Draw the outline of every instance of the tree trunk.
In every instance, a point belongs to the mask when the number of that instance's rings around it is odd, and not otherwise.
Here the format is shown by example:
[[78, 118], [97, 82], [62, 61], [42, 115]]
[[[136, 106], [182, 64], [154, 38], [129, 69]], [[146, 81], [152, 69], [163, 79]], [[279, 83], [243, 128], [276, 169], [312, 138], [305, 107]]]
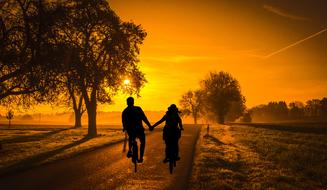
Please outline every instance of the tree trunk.
[[93, 137], [97, 136], [96, 120], [97, 104], [96, 94], [97, 92], [97, 85], [93, 86], [92, 91], [89, 96], [86, 87], [84, 83], [81, 83], [81, 90], [85, 105], [86, 105], [86, 108], [88, 116], [88, 137]]
[[95, 107], [91, 106], [94, 108], [87, 110], [88, 114], [88, 136], [93, 137], [97, 136], [96, 120], [96, 105]]
[[80, 110], [74, 110], [75, 116], [75, 126], [73, 127], [77, 128], [81, 128], [82, 126], [81, 122], [82, 114], [81, 112], [80, 114]]
[[224, 115], [222, 114], [220, 114], [218, 120], [219, 118], [219, 124], [224, 124]]
[[11, 120], [9, 118], [9, 124], [8, 128], [12, 127], [11, 126]]
[[194, 124], [197, 124], [197, 117], [195, 116], [193, 116], [194, 120]]
[[73, 99], [72, 97], [73, 103], [73, 107], [75, 115], [75, 128], [81, 128], [82, 126], [81, 119], [83, 114], [85, 110], [84, 110], [82, 105], [83, 103], [83, 96], [81, 95], [79, 99], [78, 106], [77, 104], [75, 96], [73, 94]]
[[194, 119], [194, 124], [197, 124], [197, 112], [195, 110], [193, 104], [191, 107], [193, 119]]
[[87, 108], [88, 118], [88, 135], [89, 137], [93, 137], [97, 136], [96, 119], [97, 104], [96, 103], [96, 94], [97, 93], [93, 92], [91, 94], [91, 100], [86, 104], [88, 104]]

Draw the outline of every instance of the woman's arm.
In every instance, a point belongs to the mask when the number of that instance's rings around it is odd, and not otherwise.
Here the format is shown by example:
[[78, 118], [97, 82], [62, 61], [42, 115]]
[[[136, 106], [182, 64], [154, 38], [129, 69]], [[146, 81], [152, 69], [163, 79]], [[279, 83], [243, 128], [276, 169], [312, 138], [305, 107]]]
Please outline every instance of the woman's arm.
[[181, 130], [184, 130], [182, 123], [182, 121], [180, 117], [179, 118], [179, 122], [178, 123]]
[[151, 127], [154, 128], [158, 125], [160, 124], [166, 120], [166, 116], [167, 115], [163, 116], [163, 118], [157, 122]]

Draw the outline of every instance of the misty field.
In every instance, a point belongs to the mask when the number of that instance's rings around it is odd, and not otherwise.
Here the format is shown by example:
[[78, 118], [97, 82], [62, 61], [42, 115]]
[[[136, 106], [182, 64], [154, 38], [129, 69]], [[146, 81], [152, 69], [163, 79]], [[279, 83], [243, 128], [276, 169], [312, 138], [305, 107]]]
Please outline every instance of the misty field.
[[202, 134], [199, 144], [191, 181], [191, 189], [327, 189], [327, 126], [323, 124], [257, 124], [253, 125], [235, 125], [229, 126], [225, 125], [211, 126], [210, 131], [208, 136], [205, 126], [202, 129]]
[[98, 136], [94, 138], [87, 138], [87, 128], [73, 128], [69, 126], [54, 126], [49, 125], [45, 126], [31, 125], [19, 125], [13, 126], [8, 130], [8, 126], [0, 125], [0, 141], [2, 148], [0, 151], [0, 175], [18, 170], [29, 168], [57, 160], [74, 156], [83, 152], [90, 151], [100, 147], [106, 146], [123, 140], [125, 136], [121, 130], [121, 126], [100, 126], [98, 130]]

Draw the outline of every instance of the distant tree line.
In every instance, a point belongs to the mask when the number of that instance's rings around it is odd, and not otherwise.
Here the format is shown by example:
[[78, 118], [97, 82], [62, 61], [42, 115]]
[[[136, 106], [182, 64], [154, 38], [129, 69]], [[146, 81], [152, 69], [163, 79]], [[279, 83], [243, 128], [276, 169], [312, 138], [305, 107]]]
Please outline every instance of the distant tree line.
[[183, 94], [179, 102], [179, 106], [181, 107], [182, 115], [191, 116], [194, 120], [195, 125], [200, 118], [213, 121], [220, 123], [237, 121], [246, 122], [289, 121], [303, 120], [308, 121], [327, 121], [327, 98], [309, 100], [304, 103], [299, 101], [293, 101], [288, 104], [284, 101], [274, 101], [248, 109], [246, 109], [245, 102], [245, 97], [242, 95], [240, 86], [237, 80], [229, 73], [221, 71], [222, 72], [210, 72], [208, 76], [203, 80], [200, 81], [200, 88], [196, 90], [189, 90]]
[[314, 99], [306, 101], [305, 103], [298, 101], [291, 102], [288, 104], [284, 101], [274, 102], [270, 102], [267, 104], [254, 107], [248, 110], [249, 114], [250, 114], [253, 121], [268, 121], [303, 120], [316, 120], [327, 121], [327, 98], [323, 98], [321, 99]]

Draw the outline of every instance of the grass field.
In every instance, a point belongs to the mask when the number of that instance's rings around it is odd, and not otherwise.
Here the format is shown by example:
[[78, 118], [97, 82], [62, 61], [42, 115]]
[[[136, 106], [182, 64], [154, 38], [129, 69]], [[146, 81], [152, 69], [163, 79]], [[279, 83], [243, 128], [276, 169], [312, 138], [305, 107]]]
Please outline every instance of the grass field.
[[208, 136], [204, 127], [202, 133], [198, 149], [198, 154], [195, 160], [195, 164], [190, 185], [191, 189], [296, 189], [327, 189], [327, 126], [323, 124], [256, 124], [252, 125], [236, 125], [228, 126], [224, 125], [212, 126]]
[[57, 160], [74, 156], [80, 153], [93, 150], [113, 143], [118, 142], [124, 139], [124, 134], [121, 130], [121, 126], [102, 126], [98, 128], [98, 136], [91, 139], [87, 138], [87, 128], [74, 129], [74, 128], [68, 126], [42, 125], [38, 126], [28, 125], [20, 125], [18, 126], [12, 126], [9, 130], [7, 126], [0, 126], [0, 141], [2, 148], [0, 151], [0, 175], [18, 170], [32, 167]]

